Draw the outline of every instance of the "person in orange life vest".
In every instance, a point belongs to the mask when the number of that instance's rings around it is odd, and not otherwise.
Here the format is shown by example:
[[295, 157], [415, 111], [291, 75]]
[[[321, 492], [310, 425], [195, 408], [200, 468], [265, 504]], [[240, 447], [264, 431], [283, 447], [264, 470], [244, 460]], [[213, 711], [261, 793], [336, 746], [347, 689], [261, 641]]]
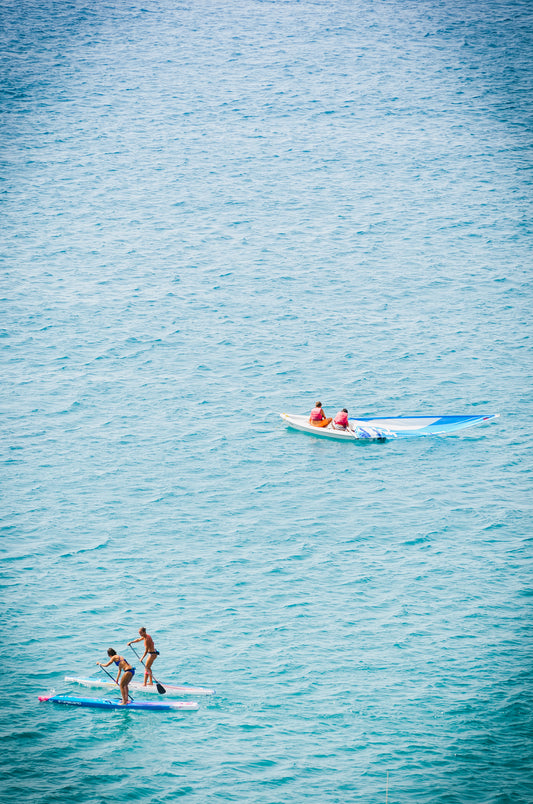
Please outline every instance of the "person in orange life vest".
[[317, 401], [314, 408], [311, 412], [309, 419], [309, 421], [313, 426], [320, 427], [326, 427], [331, 423], [332, 419], [331, 417], [326, 417], [325, 413], [322, 408], [322, 403], [319, 401]]

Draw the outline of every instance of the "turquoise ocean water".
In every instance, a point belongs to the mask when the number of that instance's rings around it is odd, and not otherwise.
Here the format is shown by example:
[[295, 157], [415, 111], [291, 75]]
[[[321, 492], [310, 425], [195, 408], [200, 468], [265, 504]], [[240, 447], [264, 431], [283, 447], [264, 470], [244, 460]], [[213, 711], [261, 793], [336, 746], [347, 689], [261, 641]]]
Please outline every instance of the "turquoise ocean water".
[[[0, 12], [1, 122], [2, 619], [1, 802], [248, 802], [252, 803], [529, 804], [533, 799], [531, 479], [531, 171], [533, 10], [528, 0], [232, 0], [3, 1]], [[110, 645], [124, 653], [142, 624], [153, 634], [161, 654], [154, 667], [160, 680], [216, 687], [196, 713], [170, 714], [101, 711], [39, 704], [37, 695], [75, 689], [63, 676], [92, 674]], [[329, 413], [347, 405], [351, 415], [501, 413], [497, 422], [454, 437], [360, 445], [322, 440], [285, 429], [279, 411], [307, 412], [319, 397]]]

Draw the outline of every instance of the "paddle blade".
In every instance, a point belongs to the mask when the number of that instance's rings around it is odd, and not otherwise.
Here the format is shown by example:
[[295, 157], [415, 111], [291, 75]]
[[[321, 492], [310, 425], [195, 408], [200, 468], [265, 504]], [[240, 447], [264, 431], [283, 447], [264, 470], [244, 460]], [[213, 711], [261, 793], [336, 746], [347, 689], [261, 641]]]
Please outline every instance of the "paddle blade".
[[160, 683], [156, 683], [157, 690], [159, 694], [166, 694], [166, 690]]

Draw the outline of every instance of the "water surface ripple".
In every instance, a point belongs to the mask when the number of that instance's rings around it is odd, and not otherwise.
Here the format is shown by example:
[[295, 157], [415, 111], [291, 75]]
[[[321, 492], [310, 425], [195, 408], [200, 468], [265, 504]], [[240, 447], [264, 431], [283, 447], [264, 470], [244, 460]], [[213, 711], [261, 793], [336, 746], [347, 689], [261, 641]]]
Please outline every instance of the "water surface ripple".
[[[527, 0], [442, 1], [282, 0], [111, 2], [4, 2], [0, 37], [2, 157], [2, 540], [4, 656], [2, 802], [223, 802], [446, 804], [529, 804], [532, 800], [531, 456], [530, 347], [532, 20]], [[217, 688], [196, 713], [169, 714], [102, 711], [38, 704], [37, 696], [51, 690], [74, 692], [63, 676], [92, 673], [110, 645], [123, 652], [142, 624], [156, 636], [158, 679]], [[365, 444], [329, 442], [286, 430], [279, 411], [307, 412], [318, 397], [330, 413], [346, 405], [352, 415], [500, 412], [498, 422], [451, 438]]]

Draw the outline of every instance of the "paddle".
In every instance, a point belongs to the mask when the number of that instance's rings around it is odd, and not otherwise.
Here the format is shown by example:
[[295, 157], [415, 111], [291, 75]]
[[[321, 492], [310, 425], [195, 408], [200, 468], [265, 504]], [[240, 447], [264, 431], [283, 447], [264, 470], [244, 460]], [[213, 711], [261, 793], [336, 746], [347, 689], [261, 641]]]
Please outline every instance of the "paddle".
[[[152, 678], [156, 683], [156, 687], [159, 694], [165, 694], [166, 690], [161, 683], [158, 682], [152, 674]], [[142, 664], [145, 665], [141, 658], [131, 644], [129, 646]]]
[[[105, 669], [102, 665], [98, 664], [101, 670], [102, 670], [113, 680], [115, 684], [120, 687], [120, 685], [116, 679]], [[128, 695], [129, 699], [133, 702], [134, 699], [131, 696], [128, 690]]]

